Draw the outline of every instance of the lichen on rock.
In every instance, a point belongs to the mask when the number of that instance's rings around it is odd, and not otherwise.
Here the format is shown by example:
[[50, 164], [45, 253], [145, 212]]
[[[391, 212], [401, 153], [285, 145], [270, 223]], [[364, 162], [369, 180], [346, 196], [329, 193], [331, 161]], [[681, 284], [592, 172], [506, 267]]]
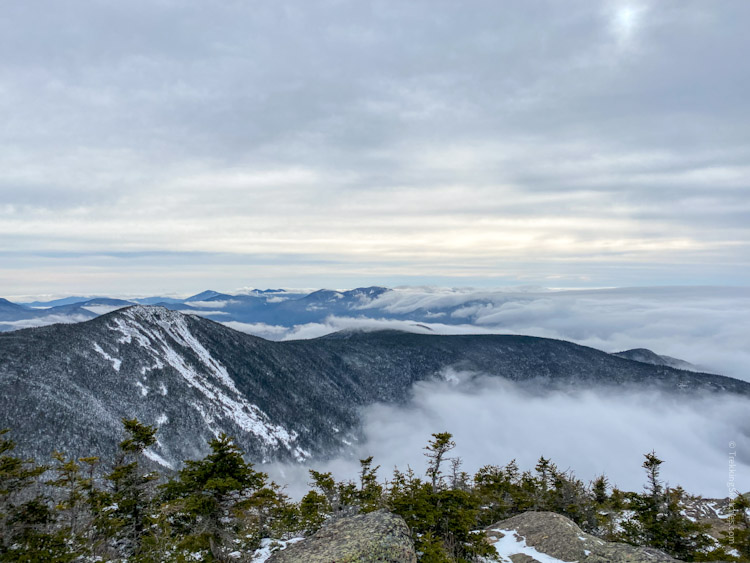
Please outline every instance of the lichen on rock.
[[407, 525], [401, 517], [390, 513], [385, 510], [379, 510], [374, 512], [342, 518], [333, 521], [308, 538], [274, 554], [268, 559], [268, 563], [352, 563], [356, 562], [369, 563], [416, 563], [417, 558]]
[[516, 563], [533, 563], [553, 561], [587, 563], [673, 563], [677, 561], [659, 550], [606, 541], [584, 532], [571, 520], [559, 514], [548, 512], [527, 512], [494, 524], [486, 529], [488, 539], [497, 549], [500, 556], [500, 561]]

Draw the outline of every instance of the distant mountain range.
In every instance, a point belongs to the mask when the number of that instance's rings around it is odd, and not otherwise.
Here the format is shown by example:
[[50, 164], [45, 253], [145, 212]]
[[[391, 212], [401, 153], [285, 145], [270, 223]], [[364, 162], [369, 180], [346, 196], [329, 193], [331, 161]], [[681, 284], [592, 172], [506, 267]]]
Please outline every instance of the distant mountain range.
[[[54, 448], [78, 455], [110, 455], [120, 438], [120, 418], [134, 417], [159, 427], [159, 443], [148, 452], [154, 462], [169, 467], [204, 454], [207, 440], [221, 432], [233, 435], [254, 461], [284, 460], [297, 461], [334, 454], [360, 437], [360, 408], [377, 402], [406, 403], [415, 382], [447, 377], [452, 372], [489, 375], [544, 389], [608, 387], [619, 389], [630, 386], [665, 391], [678, 397], [702, 392], [750, 396], [750, 383], [722, 376], [691, 372], [622, 357], [559, 340], [509, 335], [462, 335], [446, 336], [389, 331], [336, 333], [318, 339], [274, 342], [239, 332], [207, 319], [157, 306], [134, 305], [107, 313], [88, 321], [0, 333], [0, 427], [10, 427], [24, 452], [44, 459]], [[343, 293], [323, 291], [273, 302], [272, 297], [249, 296], [241, 302], [276, 311], [282, 306], [313, 318], [318, 303], [325, 311], [340, 303], [343, 308], [368, 301], [383, 288], [370, 288]], [[55, 306], [88, 309], [120, 306], [121, 302], [101, 300]], [[200, 294], [196, 302], [221, 301], [233, 296]], [[19, 306], [2, 302], [11, 313]]]
[[[56, 300], [15, 303], [0, 298], [0, 332], [50, 324], [82, 322], [124, 307], [136, 305], [153, 305], [213, 320], [237, 330], [272, 340], [311, 338], [348, 328], [367, 330], [388, 328], [424, 334], [436, 332], [442, 334], [471, 333], [523, 333], [526, 326], [545, 326], [533, 324], [540, 315], [549, 316], [550, 306], [553, 314], [576, 314], [575, 300], [582, 300], [582, 308], [592, 295], [628, 295], [627, 289], [565, 292], [533, 288], [518, 288], [514, 290], [444, 290], [431, 292], [428, 288], [389, 288], [374, 286], [342, 291], [323, 289], [315, 291], [293, 291], [281, 289], [257, 289], [231, 294], [208, 290], [183, 299], [156, 296], [128, 300], [103, 297], [68, 297]], [[712, 371], [708, 368], [638, 348], [617, 353], [628, 359], [694, 371]], [[591, 330], [571, 330], [569, 324], [552, 319], [549, 328], [535, 333], [584, 342]], [[679, 288], [649, 288], [649, 294], [679, 295]], [[744, 299], [750, 294], [740, 293], [738, 297]]]
[[[5, 299], [0, 299], [0, 331], [4, 331], [63, 322], [81, 322], [120, 308], [140, 304], [161, 306], [169, 309], [201, 316], [220, 322], [259, 323], [288, 327], [311, 322], [320, 322], [332, 315], [351, 314], [364, 316], [369, 312], [367, 306], [377, 297], [390, 290], [380, 287], [369, 287], [346, 291], [320, 290], [309, 293], [301, 293], [278, 289], [256, 290], [241, 294], [231, 295], [208, 290], [184, 299], [161, 297], [150, 297], [128, 300], [99, 297], [69, 297], [47, 301], [37, 301], [26, 303], [13, 303]], [[387, 315], [392, 318], [399, 318], [399, 315]]]

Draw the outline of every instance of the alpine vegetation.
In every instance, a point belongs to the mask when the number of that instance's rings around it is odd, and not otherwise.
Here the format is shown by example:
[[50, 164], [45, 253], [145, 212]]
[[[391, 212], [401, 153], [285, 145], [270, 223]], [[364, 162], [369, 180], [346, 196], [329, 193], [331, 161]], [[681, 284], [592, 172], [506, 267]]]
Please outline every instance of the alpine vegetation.
[[[561, 470], [549, 459], [540, 457], [533, 470], [521, 471], [513, 459], [503, 466], [485, 465], [472, 476], [462, 470], [461, 459], [452, 455], [455, 444], [449, 432], [434, 433], [424, 449], [424, 470], [396, 468], [389, 480], [378, 481], [373, 457], [362, 459], [357, 480], [339, 482], [332, 474], [310, 470], [310, 489], [298, 503], [244, 459], [242, 450], [225, 433], [211, 439], [208, 454], [200, 460], [186, 460], [179, 471], [166, 476], [148, 468], [147, 451], [158, 441], [158, 430], [133, 419], [122, 419], [124, 431], [116, 454], [110, 458], [89, 457], [73, 458], [57, 451], [46, 465], [15, 455], [15, 444], [4, 430], [0, 442], [0, 559], [11, 561], [248, 561], [264, 562], [269, 554], [300, 541], [333, 522], [352, 515], [385, 509], [403, 518], [420, 561], [427, 563], [497, 561], [507, 547], [483, 530], [501, 531], [504, 521], [523, 513], [553, 512], [564, 516], [598, 539], [657, 549], [681, 561], [750, 561], [750, 501], [743, 495], [722, 504], [703, 501], [680, 488], [669, 488], [659, 477], [663, 461], [653, 451], [644, 455], [645, 484], [642, 491], [629, 492], [611, 486], [605, 474], [586, 484], [570, 470]], [[708, 507], [725, 525], [717, 526], [689, 514], [698, 506]]]

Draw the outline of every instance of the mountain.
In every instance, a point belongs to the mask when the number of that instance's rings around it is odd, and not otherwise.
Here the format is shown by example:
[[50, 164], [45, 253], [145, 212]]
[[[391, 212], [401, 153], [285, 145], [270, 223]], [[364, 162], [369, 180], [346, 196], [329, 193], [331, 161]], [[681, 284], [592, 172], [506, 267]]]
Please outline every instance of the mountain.
[[23, 303], [23, 305], [33, 308], [48, 308], [65, 305], [69, 305], [77, 303], [81, 303], [95, 298], [91, 296], [86, 297], [84, 296], [71, 296], [63, 298], [46, 301], [38, 301]]
[[13, 303], [0, 297], [0, 321], [13, 321], [25, 318], [31, 318], [36, 314], [33, 310], [18, 304]]
[[206, 301], [212, 299], [230, 299], [232, 296], [225, 294], [220, 293], [212, 290], [207, 290], [187, 298], [182, 302], [188, 302], [199, 301], [197, 302]]
[[360, 408], [377, 402], [406, 403], [414, 382], [448, 376], [450, 370], [487, 374], [546, 388], [634, 385], [686, 395], [702, 392], [732, 393], [750, 396], [750, 384], [727, 377], [689, 372], [630, 360], [564, 341], [512, 335], [422, 335], [394, 331], [338, 333], [313, 340], [274, 342], [241, 333], [209, 320], [157, 307], [135, 305], [77, 324], [64, 324], [0, 333], [0, 427], [10, 427], [24, 452], [44, 459], [54, 448], [78, 455], [110, 455], [119, 439], [121, 417], [134, 417], [159, 427], [159, 443], [149, 452], [153, 460], [168, 467], [205, 454], [207, 440], [221, 432], [231, 434], [254, 461], [297, 460], [334, 453], [359, 436]]
[[159, 296], [153, 296], [155, 297], [150, 297], [133, 299], [132, 301], [139, 304], [146, 305], [169, 304], [179, 304], [184, 302], [184, 299], [179, 299], [167, 297]]
[[642, 348], [638, 348], [615, 353], [613, 355], [631, 360], [655, 365], [659, 365], [671, 367], [677, 369], [692, 371], [702, 371], [700, 367], [680, 359], [664, 355], [659, 355], [648, 349]]
[[134, 305], [134, 302], [117, 299], [103, 298], [96, 298], [79, 301], [72, 297], [70, 302], [64, 299], [58, 301], [63, 304], [42, 308], [33, 308], [12, 303], [4, 299], [0, 299], [0, 331], [48, 325], [58, 323], [75, 323], [85, 321], [118, 309]]

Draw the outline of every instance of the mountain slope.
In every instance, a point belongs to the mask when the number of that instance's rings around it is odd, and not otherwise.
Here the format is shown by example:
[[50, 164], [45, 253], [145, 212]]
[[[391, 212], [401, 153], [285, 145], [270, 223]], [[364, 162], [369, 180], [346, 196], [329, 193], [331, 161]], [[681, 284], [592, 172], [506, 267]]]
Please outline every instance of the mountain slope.
[[26, 453], [43, 457], [56, 448], [75, 454], [106, 454], [114, 448], [120, 435], [120, 418], [126, 416], [159, 426], [159, 443], [151, 450], [152, 459], [167, 466], [204, 454], [206, 441], [222, 431], [234, 436], [253, 460], [299, 460], [333, 451], [357, 436], [360, 407], [377, 402], [407, 402], [413, 382], [444, 376], [448, 370], [484, 373], [547, 388], [570, 386], [648, 386], [686, 395], [703, 391], [750, 394], [750, 384], [722, 376], [699, 374], [632, 361], [563, 341], [507, 335], [434, 336], [387, 331], [371, 333], [348, 332], [308, 341], [272, 342], [238, 332], [208, 320], [158, 307], [136, 306], [109, 313], [88, 322], [23, 330], [0, 335], [0, 427], [11, 427]]
[[661, 365], [683, 370], [694, 371], [702, 371], [699, 367], [683, 360], [669, 356], [657, 354], [649, 349], [642, 348], [638, 348], [615, 353], [613, 355], [635, 361], [643, 362], [654, 365]]

